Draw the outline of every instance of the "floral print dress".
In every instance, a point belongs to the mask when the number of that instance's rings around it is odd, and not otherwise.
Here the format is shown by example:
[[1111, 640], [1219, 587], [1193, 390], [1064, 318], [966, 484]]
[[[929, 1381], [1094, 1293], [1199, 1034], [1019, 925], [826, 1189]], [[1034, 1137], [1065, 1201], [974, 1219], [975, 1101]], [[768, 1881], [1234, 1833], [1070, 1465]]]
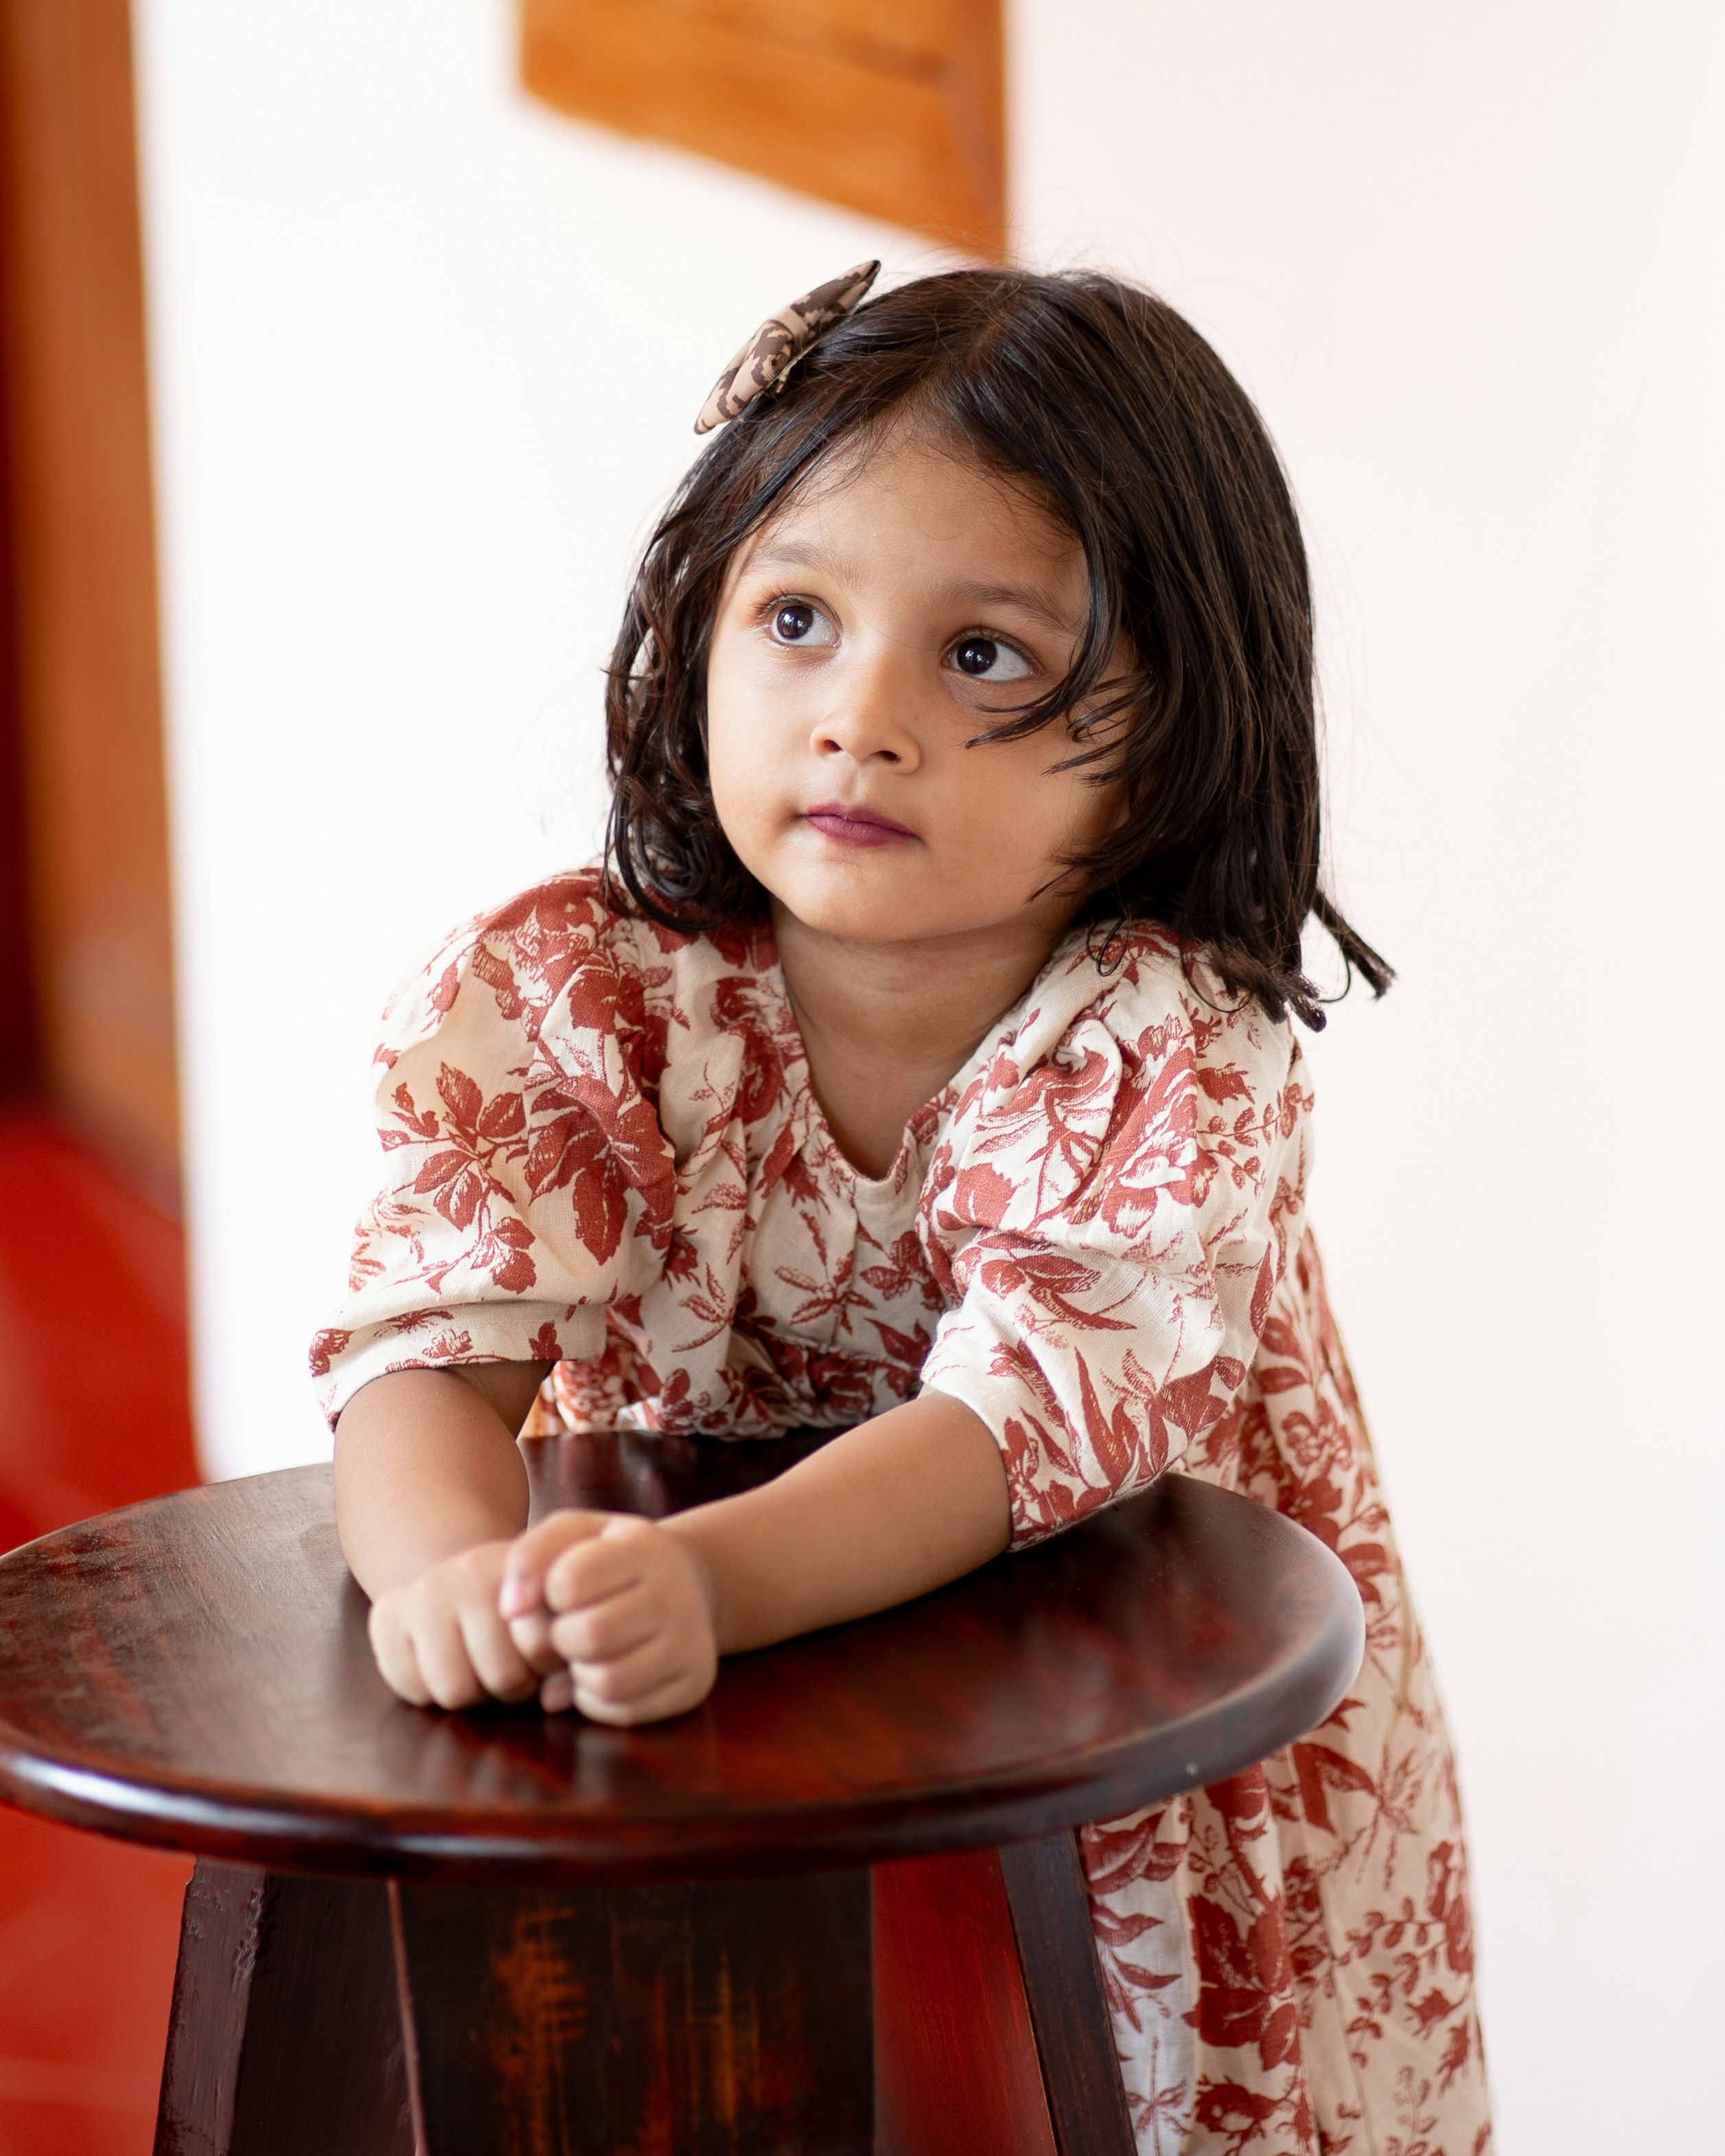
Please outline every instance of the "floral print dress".
[[328, 1414], [383, 1371], [497, 1358], [553, 1362], [543, 1425], [749, 1436], [853, 1424], [933, 1387], [968, 1404], [1001, 1446], [1017, 1548], [1056, 1532], [1173, 1468], [1237, 1490], [1298, 1520], [1339, 1553], [1366, 1605], [1368, 1653], [1349, 1697], [1307, 1738], [1227, 1781], [1083, 1831], [1094, 1930], [1140, 2152], [1235, 2156], [1480, 2156], [1491, 2140], [1452, 1754], [1305, 1214], [1311, 1096], [1292, 1029], [1230, 1001], [1154, 927], [1069, 937], [947, 1087], [913, 1116], [890, 1173], [866, 1178], [839, 1152], [818, 1106], [769, 933], [762, 928], [678, 936], [608, 907], [590, 870], [553, 879], [461, 931], [395, 998], [377, 1060], [386, 1181], [358, 1227], [348, 1301], [311, 1358]]

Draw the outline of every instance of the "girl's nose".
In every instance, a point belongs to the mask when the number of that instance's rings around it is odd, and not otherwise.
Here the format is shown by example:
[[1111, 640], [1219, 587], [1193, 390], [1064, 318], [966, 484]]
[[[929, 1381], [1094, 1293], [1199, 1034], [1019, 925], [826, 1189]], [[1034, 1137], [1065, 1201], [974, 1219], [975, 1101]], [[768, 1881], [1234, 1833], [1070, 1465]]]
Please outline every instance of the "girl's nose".
[[891, 667], [877, 667], [850, 675], [844, 682], [838, 710], [825, 712], [812, 731], [811, 743], [819, 757], [845, 756], [862, 765], [876, 759], [901, 772], [916, 769], [922, 757], [915, 725], [909, 685]]

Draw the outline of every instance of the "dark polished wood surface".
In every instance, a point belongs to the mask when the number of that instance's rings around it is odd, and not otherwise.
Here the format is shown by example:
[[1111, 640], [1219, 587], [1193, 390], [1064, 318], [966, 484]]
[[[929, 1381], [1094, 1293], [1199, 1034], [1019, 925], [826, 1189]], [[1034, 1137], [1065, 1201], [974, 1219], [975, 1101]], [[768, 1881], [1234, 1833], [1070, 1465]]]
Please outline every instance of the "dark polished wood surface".
[[[449, 1715], [398, 1702], [374, 1671], [360, 1596], [336, 1543], [328, 1469], [311, 1466], [194, 1491], [110, 1514], [41, 1540], [0, 1561], [0, 1794], [87, 1827], [277, 1868], [461, 1880], [606, 1883], [762, 1876], [1047, 1835], [1230, 1774], [1322, 1720], [1353, 1678], [1363, 1643], [1359, 1599], [1338, 1561], [1300, 1527], [1250, 1502], [1178, 1476], [1045, 1544], [884, 1615], [726, 1662], [710, 1702], [678, 1720], [626, 1732], [526, 1707]], [[778, 1471], [806, 1446], [567, 1439], [528, 1445], [538, 1502], [592, 1501], [657, 1513]]]

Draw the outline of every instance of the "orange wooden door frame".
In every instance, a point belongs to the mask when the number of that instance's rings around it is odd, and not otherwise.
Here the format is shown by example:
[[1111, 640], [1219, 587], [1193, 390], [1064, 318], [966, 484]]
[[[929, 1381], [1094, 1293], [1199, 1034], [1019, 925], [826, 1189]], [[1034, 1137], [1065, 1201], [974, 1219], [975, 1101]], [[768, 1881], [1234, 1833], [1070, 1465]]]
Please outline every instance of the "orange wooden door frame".
[[[27, 854], [28, 834], [16, 608], [15, 560], [12, 526], [13, 494], [6, 430], [0, 427], [0, 1102], [33, 1091], [38, 1079], [39, 1036]], [[10, 356], [0, 335], [0, 411], [8, 403], [4, 376]]]
[[[3, 377], [10, 697], [15, 718], [8, 779], [25, 845], [36, 1075], [40, 1090], [165, 1197], [176, 1181], [177, 1128], [168, 851], [130, 15], [127, 0], [0, 0], [0, 377]], [[29, 993], [15, 916], [4, 921], [13, 954], [0, 978], [18, 1061], [18, 999]]]

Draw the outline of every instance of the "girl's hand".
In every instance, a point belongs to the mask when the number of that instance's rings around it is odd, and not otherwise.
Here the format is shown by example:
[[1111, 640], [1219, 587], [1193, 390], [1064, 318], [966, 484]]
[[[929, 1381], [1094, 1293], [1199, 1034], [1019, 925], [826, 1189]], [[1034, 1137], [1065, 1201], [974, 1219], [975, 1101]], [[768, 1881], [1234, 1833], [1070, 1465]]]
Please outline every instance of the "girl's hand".
[[561, 1667], [561, 1657], [550, 1642], [547, 1618], [507, 1625], [499, 1612], [499, 1590], [513, 1545], [508, 1539], [481, 1543], [438, 1563], [374, 1599], [367, 1626], [378, 1669], [396, 1694], [413, 1705], [470, 1707], [487, 1697], [514, 1702], [531, 1697], [544, 1676]]
[[565, 1511], [552, 1514], [511, 1545], [498, 1606], [513, 1627], [548, 1619], [549, 1645], [564, 1664], [541, 1687], [542, 1703], [551, 1712], [574, 1706], [594, 1721], [624, 1726], [675, 1716], [700, 1703], [713, 1686], [717, 1665], [713, 1585], [704, 1559], [687, 1542], [653, 1522], [631, 1515]]

